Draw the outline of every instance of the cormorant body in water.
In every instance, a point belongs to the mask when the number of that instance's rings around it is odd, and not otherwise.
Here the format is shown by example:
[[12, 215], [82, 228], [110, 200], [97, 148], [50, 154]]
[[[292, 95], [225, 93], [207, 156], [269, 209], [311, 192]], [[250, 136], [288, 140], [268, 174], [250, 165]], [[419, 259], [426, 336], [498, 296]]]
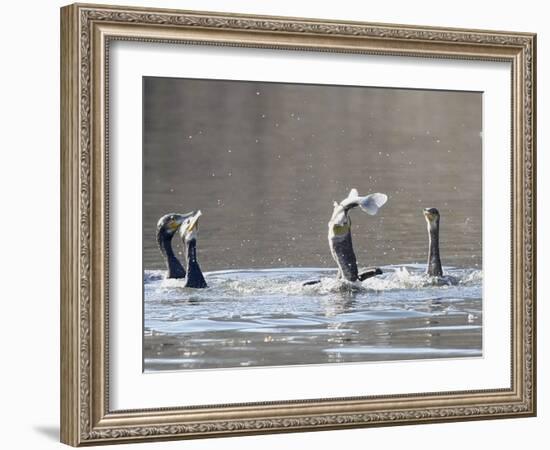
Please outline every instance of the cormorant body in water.
[[435, 208], [424, 208], [424, 216], [426, 220], [429, 238], [428, 259], [426, 270], [426, 273], [431, 276], [439, 277], [443, 276], [443, 272], [441, 263], [439, 247], [439, 232], [440, 216], [439, 211]]
[[437, 208], [425, 208], [423, 211], [427, 224], [427, 229], [429, 237], [428, 258], [426, 269], [426, 274], [429, 276], [434, 278], [439, 284], [455, 284], [459, 281], [454, 277], [450, 275], [444, 275], [441, 262], [439, 244], [440, 218], [440, 214]]
[[[328, 225], [328, 237], [331, 253], [338, 267], [337, 279], [344, 279], [351, 282], [364, 280], [371, 277], [382, 274], [381, 268], [369, 268], [359, 274], [356, 257], [354, 252], [351, 233], [351, 220], [348, 213], [354, 208], [358, 206], [364, 211], [370, 215], [375, 215], [378, 211], [387, 201], [387, 195], [380, 193], [376, 193], [361, 197], [356, 189], [352, 189], [347, 198], [339, 203], [334, 202], [334, 210]], [[304, 282], [304, 285], [310, 285], [319, 283], [319, 280]]]
[[[185, 287], [196, 288], [203, 288], [207, 287], [201, 270], [197, 260], [196, 245], [197, 238], [198, 220], [202, 214], [200, 210], [184, 214], [170, 213], [160, 218], [157, 225], [157, 240], [161, 251], [165, 258], [167, 267], [167, 278], [181, 279], [185, 278]], [[178, 230], [185, 246], [187, 265], [187, 272], [175, 255], [172, 246], [172, 239]]]

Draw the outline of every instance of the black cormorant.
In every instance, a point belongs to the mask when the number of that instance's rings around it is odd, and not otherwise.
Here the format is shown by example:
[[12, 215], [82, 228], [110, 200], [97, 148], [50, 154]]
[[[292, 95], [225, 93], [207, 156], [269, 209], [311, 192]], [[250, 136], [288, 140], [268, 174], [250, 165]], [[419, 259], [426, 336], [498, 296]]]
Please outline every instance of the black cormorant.
[[157, 241], [160, 249], [165, 258], [167, 267], [167, 278], [183, 278], [186, 276], [186, 272], [182, 265], [175, 255], [172, 246], [172, 238], [178, 230], [183, 222], [189, 217], [189, 214], [185, 214], [169, 213], [160, 218], [157, 224]]
[[363, 280], [382, 273], [381, 269], [377, 268], [371, 268], [359, 274], [355, 255], [352, 242], [351, 229], [351, 220], [348, 213], [354, 208], [358, 206], [370, 215], [375, 215], [378, 211], [387, 201], [387, 195], [380, 193], [376, 193], [360, 197], [356, 189], [352, 189], [347, 198], [339, 203], [334, 202], [334, 208], [332, 216], [328, 224], [328, 237], [331, 253], [338, 266], [338, 273], [337, 278], [352, 281]]
[[[331, 253], [338, 267], [337, 279], [344, 279], [348, 281], [361, 281], [374, 276], [382, 274], [381, 268], [369, 268], [359, 273], [357, 265], [356, 256], [354, 252], [351, 233], [351, 220], [348, 213], [354, 208], [358, 206], [370, 215], [375, 215], [378, 211], [387, 201], [387, 195], [380, 193], [376, 193], [365, 196], [359, 196], [357, 189], [352, 189], [347, 198], [339, 203], [335, 202], [332, 216], [328, 224], [328, 237]], [[310, 285], [319, 283], [319, 280], [304, 282], [304, 285]]]
[[[200, 210], [183, 214], [173, 213], [167, 214], [160, 218], [157, 225], [157, 239], [159, 247], [166, 260], [167, 269], [168, 269], [166, 278], [185, 279], [185, 287], [198, 288], [203, 288], [208, 287], [206, 283], [197, 260], [196, 247], [198, 220], [202, 214]], [[178, 229], [185, 247], [186, 253], [187, 271], [183, 266], [174, 253], [172, 246], [172, 240]]]
[[429, 237], [428, 260], [426, 269], [426, 273], [430, 276], [437, 277], [442, 277], [443, 273], [440, 256], [439, 243], [439, 232], [440, 216], [439, 211], [435, 208], [425, 208], [423, 212], [427, 223], [427, 228]]
[[197, 242], [198, 220], [202, 214], [200, 210], [191, 213], [190, 217], [186, 218], [180, 226], [180, 235], [185, 246], [187, 263], [187, 273], [185, 287], [196, 288], [206, 288], [207, 284], [200, 268], [197, 258]]

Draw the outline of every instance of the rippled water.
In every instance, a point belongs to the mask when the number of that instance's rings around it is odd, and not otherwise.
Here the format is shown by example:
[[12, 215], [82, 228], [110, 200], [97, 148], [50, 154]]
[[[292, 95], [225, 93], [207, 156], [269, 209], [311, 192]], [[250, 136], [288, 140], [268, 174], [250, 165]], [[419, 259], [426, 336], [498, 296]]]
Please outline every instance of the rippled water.
[[[143, 182], [144, 370], [164, 370], [480, 356], [482, 345], [482, 145], [482, 93], [470, 92], [145, 77], [143, 87]], [[362, 195], [383, 191], [389, 200], [375, 217], [352, 211], [354, 248], [360, 265], [386, 265], [384, 275], [354, 285], [334, 281], [335, 270], [304, 268], [335, 268], [327, 240], [327, 223], [333, 211], [332, 201], [344, 199], [352, 187]], [[184, 212], [198, 209], [202, 211], [198, 243], [199, 259], [210, 287], [205, 290], [184, 289], [180, 282], [162, 280], [165, 263], [156, 240], [156, 223], [166, 212]], [[409, 263], [427, 261], [428, 239], [422, 208], [437, 207], [441, 214], [441, 259], [448, 272], [457, 278], [458, 285], [436, 286], [422, 276], [423, 267]], [[303, 280], [324, 278], [320, 285], [301, 287]], [[181, 239], [174, 238], [174, 248], [181, 259]]]
[[[164, 271], [146, 271], [144, 280], [145, 306], [144, 365], [145, 371], [234, 367], [267, 366], [477, 356], [482, 355], [482, 272], [476, 269], [444, 268], [449, 278], [438, 284], [423, 274], [423, 265], [385, 266], [383, 275], [360, 282], [352, 283], [334, 280], [335, 271], [320, 269], [281, 269], [217, 271], [204, 274], [210, 287], [202, 290], [184, 288], [181, 281], [164, 279]], [[321, 278], [320, 285], [302, 286], [303, 281]]]
[[335, 267], [327, 242], [327, 225], [333, 210], [333, 200], [342, 201], [353, 187], [361, 195], [380, 191], [388, 195], [388, 201], [375, 218], [359, 212], [352, 212], [354, 246], [359, 263], [366, 265], [399, 264], [426, 261], [428, 238], [422, 208], [437, 207], [441, 214], [441, 247], [443, 264], [460, 267], [482, 267], [482, 97], [480, 93], [225, 81], [147, 78], [144, 85], [143, 258], [145, 270], [165, 268], [155, 237], [158, 218], [169, 212], [202, 211], [199, 238], [200, 261], [204, 270], [292, 267]]

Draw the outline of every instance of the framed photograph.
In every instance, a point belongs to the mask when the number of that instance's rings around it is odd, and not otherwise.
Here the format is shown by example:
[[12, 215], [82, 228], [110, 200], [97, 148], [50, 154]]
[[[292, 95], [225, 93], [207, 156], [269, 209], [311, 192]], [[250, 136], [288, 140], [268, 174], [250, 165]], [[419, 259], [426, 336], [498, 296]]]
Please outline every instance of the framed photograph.
[[126, 442], [531, 416], [536, 415], [535, 290], [536, 232], [535, 149], [536, 35], [529, 33], [459, 29], [74, 4], [61, 9], [62, 274], [61, 283], [61, 441], [74, 446]]

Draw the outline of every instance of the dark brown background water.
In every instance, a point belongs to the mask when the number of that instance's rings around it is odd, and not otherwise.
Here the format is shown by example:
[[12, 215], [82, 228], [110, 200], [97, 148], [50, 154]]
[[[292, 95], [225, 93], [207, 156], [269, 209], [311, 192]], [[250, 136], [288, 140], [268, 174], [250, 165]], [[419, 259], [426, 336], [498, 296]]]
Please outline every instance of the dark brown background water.
[[378, 215], [372, 217], [357, 211], [352, 215], [354, 244], [360, 265], [381, 265], [425, 261], [427, 249], [427, 237], [422, 207], [437, 207], [441, 213], [441, 243], [443, 264], [468, 267], [481, 266], [482, 172], [482, 93], [184, 79], [145, 77], [143, 85], [144, 108], [143, 147], [143, 251], [145, 269], [163, 269], [164, 264], [156, 243], [155, 230], [158, 218], [167, 213], [201, 209], [204, 215], [200, 220], [199, 255], [202, 268], [207, 271], [231, 268], [303, 267], [334, 267], [327, 243], [327, 223], [332, 211], [332, 200], [341, 201], [354, 186], [363, 195], [374, 192], [385, 192], [390, 198]]

